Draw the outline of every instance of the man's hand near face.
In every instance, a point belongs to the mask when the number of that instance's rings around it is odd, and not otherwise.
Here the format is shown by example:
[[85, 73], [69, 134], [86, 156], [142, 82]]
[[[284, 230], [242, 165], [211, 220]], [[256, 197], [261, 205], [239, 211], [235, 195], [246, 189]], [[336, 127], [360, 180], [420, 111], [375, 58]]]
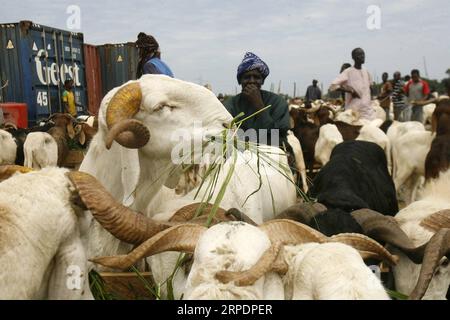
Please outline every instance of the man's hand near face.
[[257, 110], [264, 108], [264, 104], [262, 98], [260, 90], [255, 84], [249, 84], [242, 88], [242, 94], [253, 107]]

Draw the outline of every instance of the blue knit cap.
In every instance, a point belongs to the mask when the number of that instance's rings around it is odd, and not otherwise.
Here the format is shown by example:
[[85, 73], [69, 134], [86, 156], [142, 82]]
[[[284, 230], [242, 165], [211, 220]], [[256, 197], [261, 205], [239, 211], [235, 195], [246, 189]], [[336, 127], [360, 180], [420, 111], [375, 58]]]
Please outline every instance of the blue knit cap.
[[258, 56], [251, 52], [247, 52], [244, 57], [241, 63], [238, 67], [237, 74], [237, 78], [239, 85], [240, 83], [240, 79], [243, 73], [253, 70], [258, 69], [256, 70], [260, 71], [264, 80], [269, 74], [269, 68], [265, 62], [258, 57]]

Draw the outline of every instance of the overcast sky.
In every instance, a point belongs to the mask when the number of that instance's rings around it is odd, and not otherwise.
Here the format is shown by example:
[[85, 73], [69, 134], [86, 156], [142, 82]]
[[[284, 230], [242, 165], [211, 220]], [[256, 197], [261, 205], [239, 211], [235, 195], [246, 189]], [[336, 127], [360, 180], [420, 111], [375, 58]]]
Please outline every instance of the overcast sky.
[[[273, 82], [277, 90], [281, 80], [281, 91], [292, 95], [295, 81], [297, 85], [297, 94], [302, 96], [313, 78], [318, 79], [326, 89], [337, 74], [343, 62], [352, 62], [350, 54], [353, 48], [362, 47], [366, 52], [366, 67], [378, 81], [383, 71], [389, 72], [391, 78], [395, 70], [405, 73], [416, 67], [425, 75], [424, 57], [429, 78], [442, 79], [450, 65], [450, 0], [344, 0], [247, 0], [185, 0], [130, 0], [116, 1], [76, 0], [38, 0], [1, 0], [0, 23], [30, 20], [36, 23], [66, 30], [69, 14], [65, 13], [69, 5], [77, 5], [81, 11], [81, 29], [75, 31], [84, 33], [85, 42], [95, 45], [135, 41], [138, 32], [142, 31], [154, 35], [161, 47], [163, 60], [168, 63], [177, 78], [202, 84], [211, 83], [214, 92], [234, 93], [237, 87], [236, 70], [246, 51], [252, 51], [261, 57], [269, 66], [271, 71], [264, 88], [269, 90]], [[367, 13], [367, 9], [371, 4], [380, 7], [381, 29], [368, 30], [367, 21], [374, 22], [372, 12]]]

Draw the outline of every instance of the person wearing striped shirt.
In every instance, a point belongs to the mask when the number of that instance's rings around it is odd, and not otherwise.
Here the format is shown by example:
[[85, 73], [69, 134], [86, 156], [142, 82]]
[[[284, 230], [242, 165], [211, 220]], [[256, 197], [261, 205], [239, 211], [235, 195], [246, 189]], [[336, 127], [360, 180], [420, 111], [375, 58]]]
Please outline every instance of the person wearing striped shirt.
[[408, 112], [409, 107], [406, 104], [405, 99], [405, 95], [403, 90], [404, 84], [403, 80], [401, 78], [401, 74], [399, 71], [395, 71], [393, 78], [393, 87], [392, 98], [394, 110], [394, 120], [404, 122], [409, 120]]

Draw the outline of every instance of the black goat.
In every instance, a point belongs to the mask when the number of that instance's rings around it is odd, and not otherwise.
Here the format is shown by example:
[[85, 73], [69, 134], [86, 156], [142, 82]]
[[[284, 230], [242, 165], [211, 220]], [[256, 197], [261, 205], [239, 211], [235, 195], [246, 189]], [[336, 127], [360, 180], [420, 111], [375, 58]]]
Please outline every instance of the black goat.
[[398, 211], [398, 207], [394, 184], [387, 169], [387, 162], [384, 152], [379, 146], [374, 143], [363, 141], [346, 141], [336, 146], [332, 151], [329, 163], [323, 167], [314, 180], [313, 185], [310, 191], [311, 196], [317, 198], [319, 202], [323, 204], [328, 208], [339, 208], [346, 211], [350, 211], [362, 208], [369, 208], [386, 215], [395, 215]]

